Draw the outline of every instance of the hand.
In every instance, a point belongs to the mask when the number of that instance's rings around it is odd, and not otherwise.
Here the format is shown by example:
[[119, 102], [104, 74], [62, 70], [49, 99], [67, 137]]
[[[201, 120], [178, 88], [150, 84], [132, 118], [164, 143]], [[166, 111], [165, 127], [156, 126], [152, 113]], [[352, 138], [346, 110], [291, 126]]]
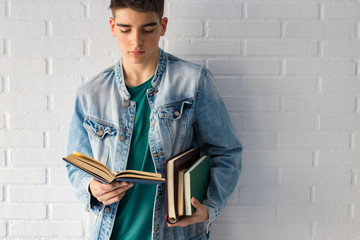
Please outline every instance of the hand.
[[101, 202], [106, 205], [109, 205], [116, 202], [121, 200], [125, 194], [127, 190], [133, 186], [133, 183], [123, 182], [115, 182], [111, 184], [104, 184], [100, 182], [95, 179], [92, 179], [89, 186], [90, 191], [92, 195], [93, 196], [100, 202]]
[[210, 218], [209, 217], [208, 211], [206, 206], [202, 204], [196, 199], [193, 196], [191, 200], [192, 205], [196, 210], [194, 214], [192, 216], [188, 217], [184, 217], [180, 220], [174, 224], [171, 224], [167, 223], [168, 227], [178, 227], [176, 226], [184, 227], [188, 225], [203, 222]]

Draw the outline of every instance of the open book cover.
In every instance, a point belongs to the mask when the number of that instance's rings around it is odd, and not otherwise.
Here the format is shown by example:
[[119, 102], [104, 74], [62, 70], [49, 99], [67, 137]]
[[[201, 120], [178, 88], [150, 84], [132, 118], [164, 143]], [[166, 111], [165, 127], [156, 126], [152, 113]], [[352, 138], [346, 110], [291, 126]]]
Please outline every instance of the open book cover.
[[154, 173], [141, 171], [131, 170], [127, 170], [120, 172], [116, 173], [112, 173], [107, 166], [100, 162], [88, 156], [78, 152], [74, 151], [73, 153], [63, 158], [63, 160], [84, 171], [88, 173], [94, 177], [94, 178], [103, 183], [110, 184], [116, 181], [123, 181], [136, 183], [143, 184], [155, 184], [164, 183], [165, 179], [161, 177], [161, 174]]
[[200, 158], [200, 148], [192, 148], [170, 159], [166, 163], [166, 201], [167, 221], [170, 223], [175, 223], [180, 217], [184, 215], [183, 201], [183, 197], [181, 196], [183, 191], [178, 189], [183, 185], [179, 183], [179, 177], [181, 178], [185, 170], [191, 167], [195, 161]]

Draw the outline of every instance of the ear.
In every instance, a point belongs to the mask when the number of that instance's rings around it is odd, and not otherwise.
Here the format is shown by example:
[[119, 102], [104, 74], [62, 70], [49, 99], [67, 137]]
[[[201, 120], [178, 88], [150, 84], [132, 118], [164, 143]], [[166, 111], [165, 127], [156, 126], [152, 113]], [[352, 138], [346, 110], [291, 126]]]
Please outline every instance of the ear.
[[112, 17], [110, 17], [109, 21], [112, 34], [114, 37], [116, 36], [115, 31], [115, 19]]
[[164, 36], [167, 28], [168, 18], [165, 17], [161, 19], [161, 24], [160, 22], [161, 26], [161, 31], [160, 36]]

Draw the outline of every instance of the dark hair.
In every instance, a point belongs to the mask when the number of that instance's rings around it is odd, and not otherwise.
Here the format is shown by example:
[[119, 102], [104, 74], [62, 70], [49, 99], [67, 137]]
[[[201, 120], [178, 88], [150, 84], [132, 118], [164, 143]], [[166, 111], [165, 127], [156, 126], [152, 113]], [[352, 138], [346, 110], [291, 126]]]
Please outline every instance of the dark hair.
[[129, 8], [136, 11], [145, 13], [146, 12], [156, 12], [156, 13], [160, 19], [162, 18], [164, 10], [164, 0], [111, 0], [109, 8], [113, 11], [112, 12], [114, 17], [114, 10], [121, 8]]

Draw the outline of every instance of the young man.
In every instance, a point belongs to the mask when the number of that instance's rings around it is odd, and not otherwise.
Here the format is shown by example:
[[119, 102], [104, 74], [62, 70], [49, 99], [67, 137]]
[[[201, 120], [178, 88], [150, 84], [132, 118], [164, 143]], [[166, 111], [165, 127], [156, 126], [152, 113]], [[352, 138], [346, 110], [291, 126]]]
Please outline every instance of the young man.
[[166, 212], [165, 183], [156, 186], [118, 182], [108, 185], [100, 183], [87, 174], [67, 165], [70, 180], [78, 196], [84, 203], [89, 213], [87, 239], [140, 239], [208, 239], [209, 224], [219, 216], [235, 187], [240, 171], [240, 160], [241, 146], [232, 129], [228, 113], [217, 90], [213, 76], [205, 67], [185, 62], [159, 49], [158, 44], [160, 37], [165, 35], [168, 19], [163, 17], [164, 0], [112, 0], [110, 6], [113, 16], [110, 20], [110, 27], [123, 56], [116, 65], [105, 70], [81, 86], [77, 91], [74, 114], [71, 123], [68, 147], [68, 154], [75, 150], [91, 156], [107, 165], [111, 171], [122, 171], [126, 169], [133, 169], [160, 173], [165, 177], [165, 164], [166, 160], [192, 147], [199, 146], [202, 152], [211, 155], [211, 179], [207, 192], [207, 198], [201, 203], [193, 198], [192, 203], [196, 210], [193, 216], [185, 217], [173, 225], [167, 224], [165, 217]]

